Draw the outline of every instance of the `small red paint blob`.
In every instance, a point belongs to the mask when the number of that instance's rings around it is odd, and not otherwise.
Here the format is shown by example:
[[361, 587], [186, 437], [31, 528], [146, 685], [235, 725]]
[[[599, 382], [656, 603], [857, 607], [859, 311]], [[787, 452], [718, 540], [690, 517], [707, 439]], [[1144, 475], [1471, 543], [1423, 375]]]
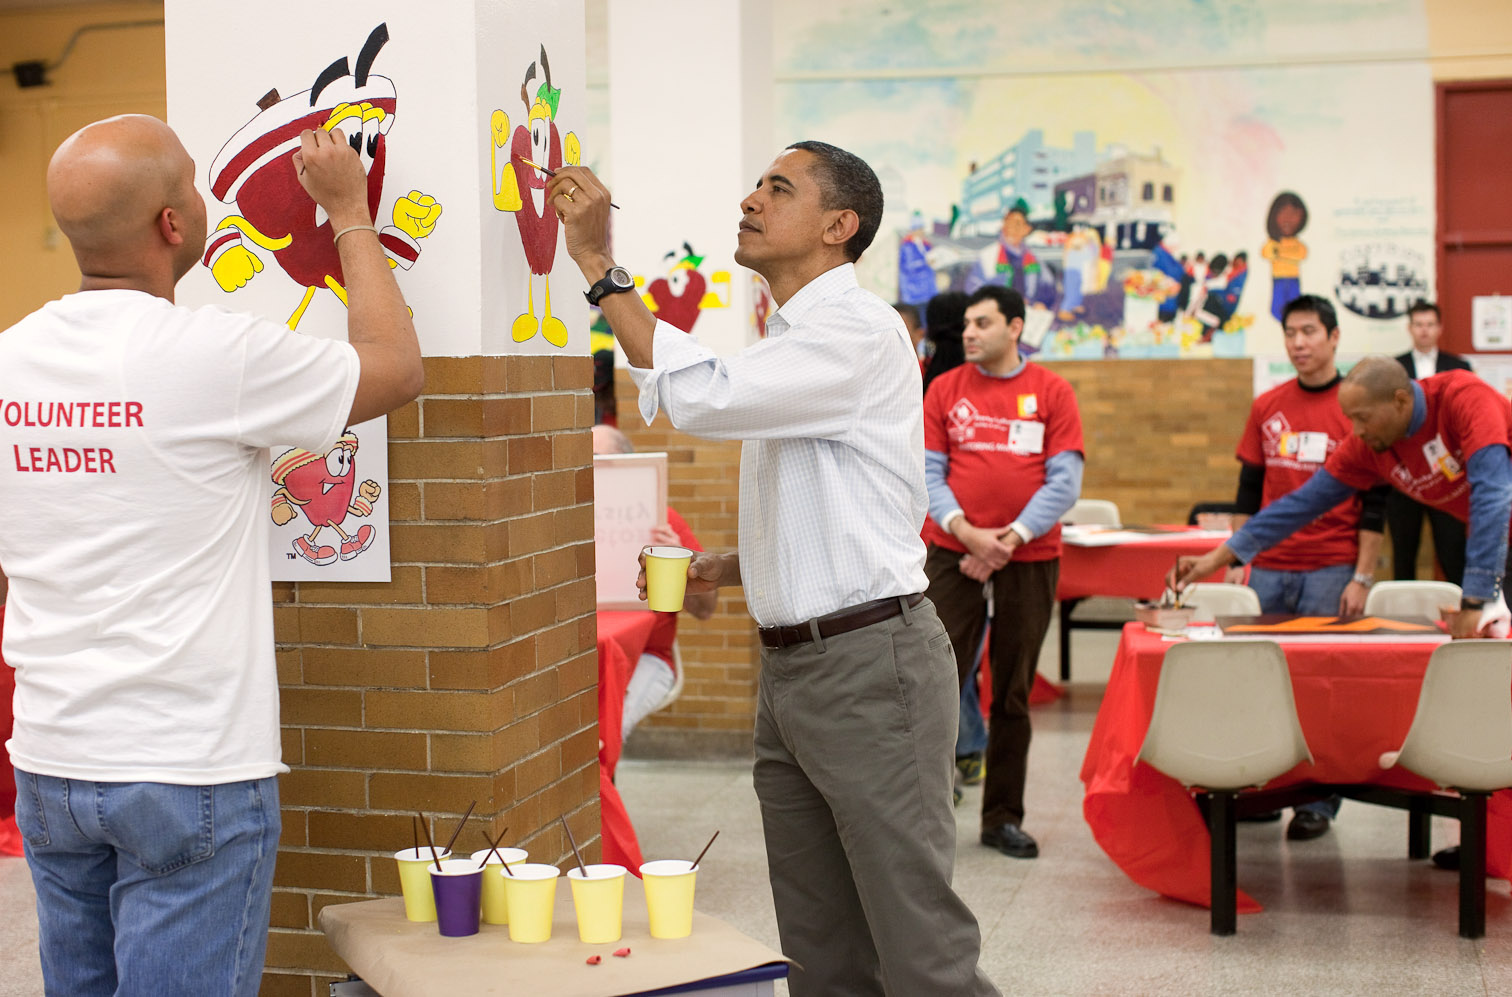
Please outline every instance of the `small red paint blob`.
[[602, 959], [600, 955], [594, 955], [587, 958], [586, 963], [589, 965], [598, 965], [601, 963]]
[[614, 956], [624, 958], [630, 956], [631, 951], [630, 947], [624, 947], [617, 950], [613, 953]]

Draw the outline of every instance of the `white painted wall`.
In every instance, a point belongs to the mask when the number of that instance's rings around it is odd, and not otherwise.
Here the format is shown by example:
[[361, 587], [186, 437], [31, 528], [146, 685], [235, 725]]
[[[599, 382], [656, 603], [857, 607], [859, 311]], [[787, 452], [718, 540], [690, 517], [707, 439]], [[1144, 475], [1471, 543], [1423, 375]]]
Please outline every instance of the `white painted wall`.
[[[575, 130], [587, 150], [583, 26], [582, 5], [548, 0], [452, 0], [422, 4], [393, 0], [262, 0], [251, 17], [247, 7], [203, 0], [165, 0], [169, 119], [196, 160], [211, 227], [245, 207], [218, 201], [209, 188], [209, 170], [222, 146], [258, 114], [257, 100], [274, 87], [284, 98], [309, 90], [320, 71], [344, 55], [353, 63], [373, 27], [386, 22], [390, 38], [373, 63], [373, 72], [392, 80], [398, 103], [386, 137], [388, 160], [376, 224], [389, 225], [395, 201], [416, 190], [436, 198], [443, 211], [412, 269], [397, 273], [427, 356], [587, 353], [588, 334], [583, 282], [558, 239], [551, 289], [553, 310], [568, 326], [566, 346], [552, 345], [539, 335], [517, 343], [509, 333], [515, 317], [527, 311], [528, 274], [515, 216], [495, 210], [489, 173], [490, 117], [496, 107], [509, 113], [511, 130], [528, 117], [519, 95], [522, 78], [544, 43], [551, 63], [552, 85], [561, 89], [557, 126], [562, 133]], [[305, 292], [280, 266], [272, 253], [244, 242], [264, 266], [243, 288], [223, 292], [208, 269], [198, 266], [178, 287], [181, 302], [212, 303], [285, 321]], [[320, 287], [299, 325], [301, 332], [344, 338], [346, 312], [333, 292]], [[544, 288], [535, 278], [535, 310], [540, 312]], [[544, 78], [539, 68], [530, 88], [533, 94]]]

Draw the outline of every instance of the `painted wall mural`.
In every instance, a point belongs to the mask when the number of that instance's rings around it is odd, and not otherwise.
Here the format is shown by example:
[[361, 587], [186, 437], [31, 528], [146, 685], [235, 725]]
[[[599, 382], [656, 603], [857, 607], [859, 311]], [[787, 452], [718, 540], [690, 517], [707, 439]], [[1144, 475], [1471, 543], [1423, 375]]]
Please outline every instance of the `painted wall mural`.
[[[785, 141], [816, 137], [855, 151], [873, 165], [883, 182], [887, 206], [878, 240], [857, 267], [863, 284], [888, 297], [920, 304], [943, 289], [969, 290], [988, 282], [1015, 286], [1031, 305], [1023, 340], [1025, 351], [1053, 358], [1238, 356], [1280, 352], [1280, 308], [1300, 292], [1337, 297], [1349, 349], [1400, 351], [1404, 303], [1432, 295], [1432, 84], [1420, 54], [1426, 25], [1420, 0], [1387, 0], [1369, 5], [1307, 0], [1237, 0], [1217, 6], [1162, 0], [1136, 5], [938, 0], [916, 6], [861, 0], [817, 5], [778, 0], [778, 133]], [[1378, 61], [1355, 59], [1367, 39], [1370, 51], [1394, 56]]]
[[[582, 149], [577, 135], [569, 130], [564, 137], [557, 124], [562, 90], [552, 86], [547, 50], [542, 45], [538, 59], [529, 64], [518, 94], [525, 108], [525, 119], [510, 132], [510, 117], [502, 108], [493, 110], [490, 123], [490, 169], [493, 180], [493, 204], [496, 211], [513, 213], [518, 224], [519, 236], [530, 271], [528, 309], [514, 320], [510, 331], [515, 342], [526, 342], [539, 333], [551, 346], [566, 348], [569, 332], [565, 323], [551, 313], [550, 276], [555, 260], [560, 222], [543, 200], [548, 174], [566, 165], [580, 165]], [[541, 316], [536, 315], [535, 278], [539, 276], [542, 290]], [[532, 96], [529, 89], [539, 70], [542, 80]], [[508, 157], [500, 164], [499, 152], [508, 148]]]
[[643, 275], [634, 275], [636, 288], [642, 288], [642, 300], [658, 318], [690, 334], [703, 310], [729, 308], [731, 276], [729, 270], [718, 270], [706, 275], [702, 270], [704, 257], [696, 253], [688, 242], [684, 242], [680, 251], [667, 252], [662, 261], [673, 261], [666, 274], [648, 282]]
[[[352, 66], [344, 55], [317, 72], [311, 88], [283, 98], [275, 87], [256, 101], [260, 112], [235, 132], [215, 156], [209, 170], [209, 188], [219, 201], [233, 205], [238, 213], [223, 217], [207, 240], [204, 260], [222, 291], [234, 293], [264, 270], [264, 261], [247, 243], [271, 255], [282, 271], [304, 290], [286, 324], [295, 330], [319, 288], [329, 289], [345, 306], [346, 292], [329, 220], [288, 167], [288, 158], [299, 146], [299, 133], [306, 128], [340, 129], [358, 152], [367, 171], [369, 209], [379, 219], [388, 150], [388, 135], [397, 119], [398, 101], [394, 81], [371, 71], [389, 36], [386, 22], [372, 29]], [[433, 234], [443, 209], [433, 196], [414, 189], [394, 201], [379, 238], [392, 265], [409, 269], [421, 254], [421, 241]]]

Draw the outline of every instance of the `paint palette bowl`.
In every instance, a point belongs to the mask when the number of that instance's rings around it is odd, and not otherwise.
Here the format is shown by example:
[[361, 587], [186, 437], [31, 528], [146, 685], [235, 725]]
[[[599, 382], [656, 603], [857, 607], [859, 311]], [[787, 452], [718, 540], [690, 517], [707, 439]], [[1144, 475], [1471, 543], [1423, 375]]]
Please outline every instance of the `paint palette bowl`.
[[1147, 628], [1170, 631], [1180, 630], [1190, 624], [1196, 612], [1195, 608], [1163, 606], [1155, 602], [1136, 602], [1135, 609], [1136, 620], [1145, 624]]

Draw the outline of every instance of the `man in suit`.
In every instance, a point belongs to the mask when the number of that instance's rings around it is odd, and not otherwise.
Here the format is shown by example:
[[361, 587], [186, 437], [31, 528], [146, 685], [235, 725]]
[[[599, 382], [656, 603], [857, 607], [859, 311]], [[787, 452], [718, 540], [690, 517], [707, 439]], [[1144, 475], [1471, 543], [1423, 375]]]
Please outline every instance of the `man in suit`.
[[[1388, 498], [1386, 514], [1393, 550], [1393, 577], [1398, 580], [1415, 580], [1423, 515], [1428, 516], [1435, 554], [1447, 580], [1457, 585], [1462, 584], [1465, 562], [1465, 527], [1461, 522], [1443, 511], [1427, 507], [1394, 489]], [[1440, 310], [1435, 304], [1420, 300], [1408, 310], [1408, 328], [1413, 344], [1412, 349], [1396, 357], [1411, 379], [1420, 380], [1434, 374], [1456, 369], [1471, 370], [1470, 364], [1462, 356], [1438, 350], [1438, 344], [1442, 331]]]

